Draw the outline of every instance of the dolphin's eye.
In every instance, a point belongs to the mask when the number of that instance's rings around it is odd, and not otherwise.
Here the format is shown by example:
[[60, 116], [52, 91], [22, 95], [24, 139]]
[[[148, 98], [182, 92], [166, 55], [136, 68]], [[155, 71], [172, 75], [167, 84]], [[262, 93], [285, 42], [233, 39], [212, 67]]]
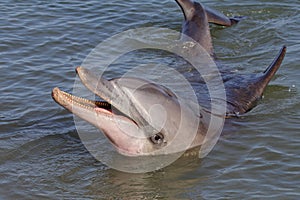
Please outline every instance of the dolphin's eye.
[[162, 144], [164, 141], [164, 137], [161, 133], [157, 133], [159, 134], [156, 134], [150, 137], [150, 140], [155, 144]]

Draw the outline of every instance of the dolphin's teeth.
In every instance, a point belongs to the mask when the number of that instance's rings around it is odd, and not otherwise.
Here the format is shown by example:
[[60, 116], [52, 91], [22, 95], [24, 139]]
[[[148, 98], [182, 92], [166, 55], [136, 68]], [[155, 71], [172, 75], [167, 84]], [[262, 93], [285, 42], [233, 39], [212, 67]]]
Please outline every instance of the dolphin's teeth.
[[61, 93], [69, 103], [74, 105], [75, 104], [80, 107], [90, 110], [93, 110], [98, 107], [100, 108], [107, 109], [111, 109], [111, 104], [108, 103], [103, 101], [94, 101], [80, 97], [76, 96], [73, 95], [63, 91], [61, 91]]

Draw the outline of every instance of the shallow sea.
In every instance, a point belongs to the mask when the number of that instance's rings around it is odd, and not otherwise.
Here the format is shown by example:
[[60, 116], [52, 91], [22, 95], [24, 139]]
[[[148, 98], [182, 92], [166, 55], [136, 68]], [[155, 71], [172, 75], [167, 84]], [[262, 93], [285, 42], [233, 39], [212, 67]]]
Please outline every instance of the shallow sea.
[[[141, 174], [128, 174], [111, 169], [95, 159], [85, 148], [78, 136], [72, 115], [54, 102], [51, 97], [51, 90], [57, 86], [71, 93], [76, 77], [74, 70], [98, 44], [113, 35], [132, 28], [155, 27], [169, 28], [180, 32], [183, 17], [179, 7], [172, 0], [124, 1], [119, 0], [103, 1], [68, 1], [58, 0], [44, 1], [30, 0], [26, 1], [10, 0], [0, 2], [0, 112], [0, 199], [300, 199], [300, 86], [299, 82], [300, 44], [299, 32], [300, 22], [300, 5], [298, 0], [267, 0], [239, 1], [235, 0], [203, 1], [204, 4], [221, 11], [230, 16], [235, 15], [247, 16], [238, 25], [228, 28], [211, 26], [212, 35], [216, 54], [221, 62], [237, 73], [257, 73], [263, 71], [271, 62], [282, 45], [287, 45], [288, 49], [286, 57], [279, 71], [266, 90], [264, 98], [255, 109], [238, 119], [231, 119], [225, 124], [224, 133], [211, 153], [202, 160], [183, 158], [166, 168], [154, 172]], [[120, 66], [111, 76], [122, 73], [124, 69]]]

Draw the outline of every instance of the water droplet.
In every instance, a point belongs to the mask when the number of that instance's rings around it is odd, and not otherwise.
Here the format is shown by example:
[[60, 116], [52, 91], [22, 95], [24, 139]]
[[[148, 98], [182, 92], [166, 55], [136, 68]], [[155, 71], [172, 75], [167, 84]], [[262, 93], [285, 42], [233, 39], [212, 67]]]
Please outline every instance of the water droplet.
[[296, 93], [297, 91], [296, 85], [292, 85], [289, 89], [289, 92], [292, 93]]

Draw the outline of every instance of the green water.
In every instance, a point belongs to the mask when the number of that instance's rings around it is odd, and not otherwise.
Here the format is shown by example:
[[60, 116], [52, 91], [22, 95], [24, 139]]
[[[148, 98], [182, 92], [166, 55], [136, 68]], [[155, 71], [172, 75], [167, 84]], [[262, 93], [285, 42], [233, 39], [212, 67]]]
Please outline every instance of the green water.
[[108, 2], [102, 1], [11, 1], [0, 2], [0, 75], [0, 199], [7, 199], [300, 199], [300, 159], [299, 155], [300, 131], [299, 71], [300, 55], [299, 25], [300, 7], [298, 0], [272, 1], [204, 1], [205, 5], [215, 8], [229, 15], [241, 15], [247, 17], [237, 25], [229, 28], [211, 26], [216, 55], [232, 70], [241, 73], [261, 72], [269, 65], [282, 45], [287, 45], [288, 51], [282, 66], [266, 91], [263, 99], [255, 109], [238, 119], [232, 119], [227, 121], [221, 138], [211, 153], [202, 160], [194, 158], [182, 158], [170, 166], [155, 172], [140, 174], [127, 174], [111, 169], [92, 157], [80, 140], [77, 133], [72, 115], [54, 103], [50, 95], [52, 88], [58, 86], [71, 92], [76, 76], [74, 70], [85, 58], [95, 46], [110, 36], [128, 29], [153, 26], [169, 28], [180, 31], [183, 17], [179, 8], [174, 1], [125, 1], [113, 0]]

